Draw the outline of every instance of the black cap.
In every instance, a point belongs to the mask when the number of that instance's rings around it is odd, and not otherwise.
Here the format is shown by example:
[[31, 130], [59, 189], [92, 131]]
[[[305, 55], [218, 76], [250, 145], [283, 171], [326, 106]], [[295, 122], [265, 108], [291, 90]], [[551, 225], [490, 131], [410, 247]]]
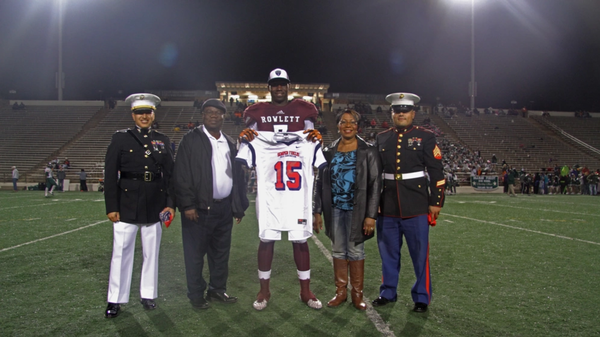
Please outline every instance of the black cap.
[[202, 105], [201, 110], [203, 111], [205, 107], [214, 107], [223, 110], [224, 114], [227, 110], [227, 109], [225, 105], [218, 99], [214, 98], [213, 98], [206, 100]]

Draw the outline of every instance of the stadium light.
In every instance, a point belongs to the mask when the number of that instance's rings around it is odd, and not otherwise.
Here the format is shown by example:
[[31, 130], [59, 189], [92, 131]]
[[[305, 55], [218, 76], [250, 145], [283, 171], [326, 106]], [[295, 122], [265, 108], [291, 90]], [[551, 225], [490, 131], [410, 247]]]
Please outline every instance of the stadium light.
[[470, 108], [473, 113], [475, 106], [475, 97], [477, 93], [477, 85], [475, 81], [475, 20], [475, 4], [476, 0], [454, 0], [452, 1], [467, 2], [471, 2], [471, 80], [469, 84]]
[[56, 78], [56, 83], [58, 91], [58, 100], [62, 102], [63, 98], [64, 78], [62, 57], [63, 51], [62, 44], [63, 32], [62, 34], [63, 28], [63, 5], [65, 0], [57, 0], [58, 6], [58, 70]]

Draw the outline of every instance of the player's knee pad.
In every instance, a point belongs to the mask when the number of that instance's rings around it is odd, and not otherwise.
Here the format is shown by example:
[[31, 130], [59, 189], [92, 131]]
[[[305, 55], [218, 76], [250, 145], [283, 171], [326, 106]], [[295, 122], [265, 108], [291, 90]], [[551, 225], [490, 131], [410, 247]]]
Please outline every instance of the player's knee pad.
[[270, 243], [274, 242], [274, 240], [262, 239], [261, 237], [260, 241], [264, 243]]
[[302, 244], [307, 242], [307, 240], [294, 240], [290, 242], [293, 242], [291, 243], [298, 244]]

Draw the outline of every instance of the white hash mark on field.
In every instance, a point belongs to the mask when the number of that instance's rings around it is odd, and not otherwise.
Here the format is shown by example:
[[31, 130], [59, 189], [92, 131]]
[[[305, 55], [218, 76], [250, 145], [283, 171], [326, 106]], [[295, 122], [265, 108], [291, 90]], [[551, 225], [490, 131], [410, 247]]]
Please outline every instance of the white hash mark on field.
[[72, 221], [77, 219], [78, 218], [74, 218], [65, 220], [66, 221]]
[[443, 220], [450, 223], [454, 223], [455, 222], [445, 219]]
[[[371, 305], [371, 300], [364, 296], [363, 299], [367, 305], [367, 308], [366, 312], [367, 316], [371, 321], [379, 332], [384, 336], [393, 337], [395, 336], [388, 323], [385, 322], [378, 313]], [[311, 237], [321, 252], [328, 260], [333, 265], [333, 259], [328, 249], [324, 247], [323, 243], [314, 235]]]
[[570, 240], [587, 243], [596, 245], [600, 245], [600, 243], [591, 241], [574, 238], [560, 235], [556, 234], [543, 232], [509, 225], [496, 222], [478, 219], [462, 216], [445, 213], [443, 215], [454, 217], [465, 219], [482, 223], [489, 224], [515, 229], [529, 232], [539, 234]]
[[104, 220], [84, 226], [71, 230], [53, 235], [43, 238], [20, 244], [15, 246], [9, 247], [2, 249], [0, 249], [0, 252], [2, 252], [10, 250], [17, 248], [34, 243], [56, 237], [71, 233], [77, 231], [90, 227], [106, 222], [111, 221], [107, 219], [108, 220]]

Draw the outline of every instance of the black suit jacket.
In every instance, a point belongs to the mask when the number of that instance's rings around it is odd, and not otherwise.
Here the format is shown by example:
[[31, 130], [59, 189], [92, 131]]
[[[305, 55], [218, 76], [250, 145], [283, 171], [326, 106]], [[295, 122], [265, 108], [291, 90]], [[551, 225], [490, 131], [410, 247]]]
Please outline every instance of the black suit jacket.
[[[194, 208], [207, 210], [211, 209], [213, 202], [213, 175], [211, 162], [212, 154], [212, 147], [210, 141], [200, 126], [185, 134], [179, 145], [174, 169], [172, 186], [176, 197], [176, 205], [180, 212]], [[222, 133], [229, 145], [233, 176], [233, 187], [230, 195], [233, 217], [242, 218], [249, 204], [246, 192], [246, 185], [244, 172], [241, 165], [235, 159], [237, 154], [236, 143], [230, 136]]]

